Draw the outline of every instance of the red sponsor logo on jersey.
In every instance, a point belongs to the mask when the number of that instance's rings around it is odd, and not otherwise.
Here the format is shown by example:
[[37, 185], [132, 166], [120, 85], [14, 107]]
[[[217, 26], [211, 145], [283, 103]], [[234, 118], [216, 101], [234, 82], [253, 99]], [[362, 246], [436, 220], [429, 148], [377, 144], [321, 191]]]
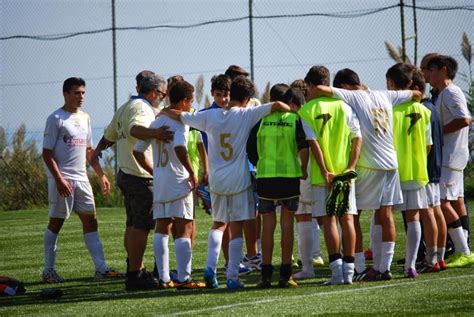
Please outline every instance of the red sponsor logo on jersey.
[[88, 141], [84, 138], [73, 136], [66, 134], [65, 136], [64, 134], [63, 141], [69, 146], [86, 146], [87, 142]]

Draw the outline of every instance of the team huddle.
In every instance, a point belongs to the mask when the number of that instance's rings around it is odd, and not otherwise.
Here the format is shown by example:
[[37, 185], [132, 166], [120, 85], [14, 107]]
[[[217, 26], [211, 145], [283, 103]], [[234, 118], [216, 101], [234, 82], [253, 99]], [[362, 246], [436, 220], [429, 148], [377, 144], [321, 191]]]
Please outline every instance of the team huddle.
[[[453, 81], [457, 71], [457, 62], [448, 56], [431, 53], [422, 58], [421, 69], [400, 62], [386, 71], [387, 90], [371, 90], [362, 85], [357, 74], [348, 68], [337, 71], [331, 87], [329, 70], [323, 66], [312, 66], [304, 78], [288, 84], [275, 84], [270, 91], [270, 102], [265, 104], [254, 98], [255, 88], [246, 71], [233, 64], [223, 73], [211, 79], [212, 106], [200, 111], [192, 111], [194, 87], [179, 75], [165, 79], [150, 71], [142, 71], [136, 77], [138, 93], [117, 110], [94, 151], [89, 116], [80, 109], [84, 99], [85, 83], [81, 78], [69, 78], [63, 84], [64, 105], [48, 117], [42, 155], [47, 166], [49, 197], [49, 223], [44, 235], [45, 257], [43, 281], [52, 283], [65, 281], [55, 270], [57, 237], [64, 221], [75, 210], [83, 223], [84, 241], [94, 262], [97, 279], [116, 278], [122, 275], [106, 263], [98, 234], [93, 193], [86, 172], [87, 160], [99, 176], [104, 195], [110, 190], [110, 184], [99, 163], [102, 151], [115, 144], [118, 164], [117, 185], [123, 194], [126, 213], [124, 244], [127, 255], [126, 290], [178, 288], [183, 289], [218, 288], [217, 267], [221, 248], [225, 259], [226, 286], [229, 290], [245, 287], [239, 276], [258, 270], [262, 274], [257, 288], [272, 287], [274, 234], [279, 212], [281, 229], [281, 260], [278, 287], [297, 287], [299, 279], [315, 278], [314, 266], [324, 266], [320, 253], [320, 230], [323, 231], [331, 274], [325, 285], [350, 284], [356, 281], [392, 280], [391, 266], [395, 249], [396, 234], [393, 211], [402, 211], [406, 231], [404, 275], [413, 279], [420, 273], [438, 272], [447, 268], [471, 266], [474, 262], [469, 247], [469, 220], [464, 201], [463, 171], [469, 160], [468, 137], [471, 118], [463, 92]], [[203, 283], [192, 278], [192, 259], [195, 233], [195, 209], [201, 199], [214, 220], [209, 231]], [[367, 267], [359, 218], [363, 210], [374, 210], [370, 232], [370, 246], [373, 256], [373, 267]], [[149, 233], [153, 229], [154, 272], [148, 272], [142, 263]], [[170, 270], [169, 234], [174, 238], [177, 271]], [[296, 234], [301, 270], [294, 273], [293, 245]], [[456, 252], [447, 258], [446, 246], [448, 239]], [[429, 99], [425, 93], [427, 82], [432, 88]]]

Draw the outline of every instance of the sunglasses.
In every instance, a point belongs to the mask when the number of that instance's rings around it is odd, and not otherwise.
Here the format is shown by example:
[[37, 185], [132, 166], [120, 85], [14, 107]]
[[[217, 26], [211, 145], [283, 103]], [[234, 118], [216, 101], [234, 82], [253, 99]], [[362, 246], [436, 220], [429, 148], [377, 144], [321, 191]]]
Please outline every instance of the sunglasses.
[[166, 93], [161, 91], [162, 90], [156, 89], [154, 90], [162, 95], [162, 99], [166, 98], [167, 94]]

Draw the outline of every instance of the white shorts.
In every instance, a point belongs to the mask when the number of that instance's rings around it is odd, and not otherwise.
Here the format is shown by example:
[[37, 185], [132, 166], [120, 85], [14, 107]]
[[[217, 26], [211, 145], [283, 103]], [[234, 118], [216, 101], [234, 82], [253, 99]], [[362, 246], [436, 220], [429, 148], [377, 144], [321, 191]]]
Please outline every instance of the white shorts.
[[95, 211], [94, 195], [89, 181], [84, 181], [68, 180], [72, 187], [72, 194], [68, 197], [64, 197], [60, 196], [57, 187], [55, 180], [51, 178], [48, 178], [48, 183], [49, 217], [55, 218], [68, 219], [72, 211], [84, 213], [89, 213], [93, 214]]
[[174, 201], [165, 203], [155, 202], [153, 204], [153, 220], [164, 218], [180, 218], [190, 220], [194, 220], [194, 206], [193, 195], [191, 191], [187, 196]]
[[411, 210], [424, 209], [428, 208], [428, 203], [425, 186], [421, 188], [412, 190], [402, 190], [403, 196], [403, 203], [394, 206], [394, 209], [402, 211]]
[[300, 180], [300, 194], [298, 208], [295, 214], [295, 215], [312, 214], [312, 210], [314, 202], [312, 196], [312, 187], [313, 187], [310, 182], [310, 178], [309, 177], [305, 180]]
[[212, 212], [213, 221], [225, 223], [255, 219], [256, 213], [253, 191], [251, 187], [240, 193], [232, 195], [220, 195], [211, 192]]
[[429, 207], [433, 207], [440, 206], [440, 188], [439, 183], [428, 183], [425, 188], [426, 190], [427, 199], [428, 205]]
[[356, 201], [358, 210], [376, 210], [383, 206], [391, 206], [403, 203], [401, 188], [399, 177], [398, 170], [377, 170], [361, 167], [357, 167], [358, 176], [355, 183], [356, 191]]
[[440, 186], [440, 198], [443, 200], [457, 200], [461, 197], [464, 197], [464, 188], [463, 175], [463, 171], [454, 170], [448, 167], [442, 167], [441, 171]]
[[[315, 202], [312, 209], [312, 216], [317, 217], [326, 216], [326, 199], [328, 195], [330, 190], [325, 186], [312, 186], [313, 198]], [[353, 183], [349, 196], [349, 211], [345, 214], [353, 215], [357, 215], [354, 184]]]

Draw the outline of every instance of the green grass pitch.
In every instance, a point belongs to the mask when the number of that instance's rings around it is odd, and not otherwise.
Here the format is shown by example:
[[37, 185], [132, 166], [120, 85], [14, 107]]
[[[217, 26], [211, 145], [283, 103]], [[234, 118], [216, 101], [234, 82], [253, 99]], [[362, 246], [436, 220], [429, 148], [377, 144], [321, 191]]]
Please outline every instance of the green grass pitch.
[[[78, 217], [74, 215], [66, 222], [59, 236], [57, 263], [57, 270], [66, 279], [65, 283], [54, 285], [41, 284], [41, 272], [43, 264], [43, 234], [47, 221], [47, 210], [1, 212], [0, 217], [0, 274], [14, 277], [26, 282], [27, 293], [21, 296], [0, 298], [0, 316], [25, 315], [124, 315], [132, 316], [153, 315], [309, 315], [453, 315], [474, 316], [474, 268], [452, 269], [439, 273], [422, 275], [414, 279], [405, 279], [402, 274], [403, 267], [396, 264], [396, 260], [404, 257], [404, 234], [401, 216], [396, 212], [397, 232], [398, 236], [393, 268], [394, 280], [387, 282], [356, 283], [349, 286], [322, 286], [329, 275], [329, 268], [316, 268], [316, 278], [299, 282], [299, 287], [295, 289], [280, 289], [276, 287], [265, 290], [256, 290], [255, 285], [259, 280], [259, 273], [253, 273], [242, 278], [247, 287], [240, 291], [227, 291], [222, 274], [218, 275], [221, 287], [215, 290], [194, 290], [188, 291], [169, 290], [126, 292], [123, 279], [97, 282], [93, 279], [93, 264], [84, 245], [81, 226]], [[125, 268], [125, 254], [123, 246], [124, 212], [122, 208], [98, 209], [99, 231], [108, 264], [122, 272]], [[193, 256], [193, 277], [201, 280], [207, 251], [207, 235], [212, 219], [202, 211], [197, 210], [197, 242]], [[46, 300], [38, 297], [42, 288], [59, 287], [64, 293], [63, 298]], [[146, 265], [150, 270], [153, 266], [151, 234], [145, 257]], [[276, 267], [274, 277], [276, 285], [280, 253], [278, 241], [276, 243], [273, 263]], [[370, 211], [362, 214], [364, 232], [368, 232]], [[171, 241], [170, 249], [171, 267], [174, 268], [174, 249]], [[322, 237], [322, 252], [327, 263], [327, 255]], [[279, 230], [277, 226], [276, 239], [279, 240]], [[221, 252], [220, 267], [224, 266]]]

